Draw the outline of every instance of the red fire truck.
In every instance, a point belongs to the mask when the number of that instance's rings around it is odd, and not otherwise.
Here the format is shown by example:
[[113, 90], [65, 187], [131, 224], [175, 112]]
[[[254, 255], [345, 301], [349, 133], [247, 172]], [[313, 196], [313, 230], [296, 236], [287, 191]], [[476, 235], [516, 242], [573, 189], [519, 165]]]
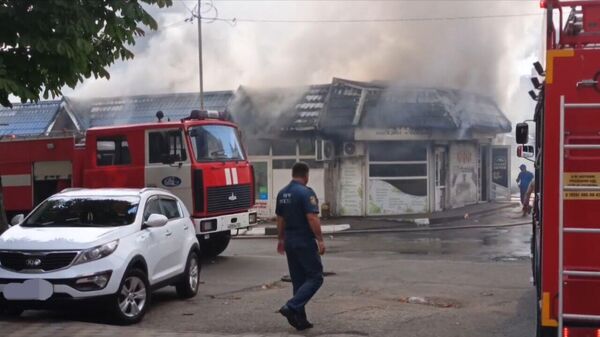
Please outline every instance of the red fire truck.
[[[600, 336], [600, 1], [578, 0], [547, 0], [540, 3], [547, 10], [546, 65], [545, 70], [538, 62], [536, 69], [545, 80], [531, 79], [538, 92], [532, 90], [529, 95], [538, 100], [534, 116], [535, 128], [535, 145], [521, 148], [532, 148], [535, 155], [536, 172], [534, 214], [533, 220], [534, 236], [532, 243], [534, 280], [536, 285], [538, 301], [537, 336]], [[518, 144], [526, 144], [528, 140], [528, 124], [522, 123], [516, 127]]]
[[0, 141], [0, 172], [2, 179], [5, 205], [8, 216], [29, 211], [49, 196], [67, 187], [130, 187], [134, 188], [157, 187], [167, 189], [182, 199], [192, 215], [203, 254], [215, 256], [224, 251], [230, 241], [231, 231], [249, 227], [257, 223], [257, 214], [252, 209], [254, 202], [254, 182], [253, 169], [247, 160], [236, 125], [228, 121], [225, 114], [193, 111], [190, 117], [177, 122], [160, 122], [144, 124], [94, 128], [87, 130], [84, 137], [69, 137], [5, 138]]

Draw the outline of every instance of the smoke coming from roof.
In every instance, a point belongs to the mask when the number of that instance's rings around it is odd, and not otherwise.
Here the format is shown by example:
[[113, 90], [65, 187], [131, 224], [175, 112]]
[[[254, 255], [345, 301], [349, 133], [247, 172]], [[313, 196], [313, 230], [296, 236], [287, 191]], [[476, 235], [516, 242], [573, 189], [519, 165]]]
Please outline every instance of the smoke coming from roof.
[[[513, 122], [532, 115], [533, 105], [527, 96], [528, 84], [522, 80], [524, 75], [529, 75], [531, 62], [537, 59], [542, 39], [542, 13], [536, 1], [313, 1], [303, 2], [281, 1], [214, 1], [220, 17], [284, 19], [339, 19], [442, 18], [534, 13], [540, 16], [530, 16], [461, 20], [354, 23], [256, 23], [238, 22], [235, 26], [224, 22], [204, 23], [204, 77], [206, 90], [234, 89], [241, 85], [252, 87], [285, 87], [330, 82], [333, 76], [361, 81], [382, 80], [411, 85], [463, 89], [487, 95], [496, 100], [501, 108]], [[135, 60], [115, 64], [110, 70], [111, 80], [88, 80], [75, 91], [74, 95], [95, 96], [198, 91], [197, 24], [183, 23], [195, 1], [175, 1], [173, 7], [166, 10], [151, 9], [155, 16], [165, 27], [142, 38], [134, 49]]]

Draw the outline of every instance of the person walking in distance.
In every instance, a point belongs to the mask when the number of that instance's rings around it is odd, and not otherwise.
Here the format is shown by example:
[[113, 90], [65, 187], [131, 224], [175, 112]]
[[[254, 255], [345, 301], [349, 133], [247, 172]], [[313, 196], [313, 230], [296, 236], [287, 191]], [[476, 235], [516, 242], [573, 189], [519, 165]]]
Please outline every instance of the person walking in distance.
[[528, 189], [531, 182], [534, 178], [534, 174], [528, 171], [525, 164], [521, 164], [520, 167], [521, 172], [519, 174], [516, 180], [518, 184], [520, 192], [520, 198], [523, 209], [523, 217], [527, 213], [529, 206], [529, 198], [526, 199]]
[[314, 327], [306, 317], [305, 306], [320, 288], [323, 282], [323, 268], [320, 256], [325, 253], [325, 246], [323, 240], [320, 221], [318, 215], [319, 211], [318, 200], [313, 190], [306, 186], [309, 179], [309, 168], [307, 163], [299, 162], [292, 167], [292, 181], [277, 194], [276, 208], [278, 235], [278, 244], [277, 248], [278, 254], [286, 254], [291, 279], [293, 286], [293, 297], [278, 311], [287, 318], [288, 323], [298, 330], [303, 330]]

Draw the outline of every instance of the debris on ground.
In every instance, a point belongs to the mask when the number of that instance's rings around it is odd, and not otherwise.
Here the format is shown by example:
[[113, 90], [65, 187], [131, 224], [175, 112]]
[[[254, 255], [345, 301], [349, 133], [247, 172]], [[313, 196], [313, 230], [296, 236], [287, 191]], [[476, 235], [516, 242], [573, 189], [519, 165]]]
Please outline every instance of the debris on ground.
[[424, 305], [431, 306], [441, 308], [460, 308], [461, 306], [459, 302], [455, 300], [446, 298], [434, 297], [427, 297], [412, 296], [408, 297], [404, 297], [397, 300], [402, 303]]

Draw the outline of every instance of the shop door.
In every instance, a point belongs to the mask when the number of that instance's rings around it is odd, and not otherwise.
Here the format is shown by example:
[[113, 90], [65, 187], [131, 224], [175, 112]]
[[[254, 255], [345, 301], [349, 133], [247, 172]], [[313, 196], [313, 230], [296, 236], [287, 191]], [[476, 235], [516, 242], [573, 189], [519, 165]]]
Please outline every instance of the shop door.
[[437, 147], [434, 152], [435, 160], [435, 204], [434, 211], [441, 211], [445, 209], [446, 189], [447, 163], [447, 152], [446, 148], [442, 147]]
[[268, 217], [272, 216], [271, 211], [270, 199], [271, 181], [270, 170], [269, 165], [269, 161], [266, 160], [262, 161], [257, 161], [253, 160], [252, 163], [254, 169], [255, 187], [255, 207], [257, 210], [260, 217]]
[[480, 185], [480, 201], [488, 201], [489, 196], [489, 192], [488, 188], [489, 184], [489, 154], [490, 150], [489, 146], [480, 146], [480, 178], [481, 176]]
[[512, 180], [511, 175], [511, 164], [510, 160], [511, 148], [510, 146], [491, 146], [491, 196], [492, 200], [503, 201], [509, 201], [511, 197], [510, 188], [510, 184]]

